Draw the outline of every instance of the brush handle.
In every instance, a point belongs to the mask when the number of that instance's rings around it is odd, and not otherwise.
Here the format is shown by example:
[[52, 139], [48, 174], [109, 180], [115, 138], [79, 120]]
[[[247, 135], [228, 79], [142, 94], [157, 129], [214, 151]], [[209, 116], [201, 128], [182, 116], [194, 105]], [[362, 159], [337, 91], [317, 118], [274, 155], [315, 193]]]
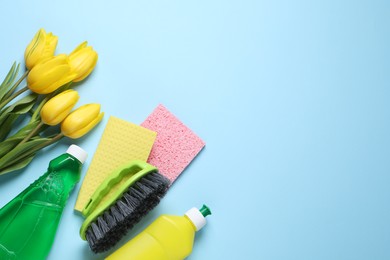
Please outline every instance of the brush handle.
[[[127, 191], [130, 186], [134, 185], [139, 179], [148, 174], [153, 172], [157, 172], [157, 168], [145, 162], [137, 160], [134, 160], [114, 171], [98, 188], [91, 197], [89, 201], [82, 211], [82, 213], [86, 218], [81, 228], [80, 233], [81, 238], [85, 240], [85, 233], [90, 223], [93, 221], [120, 198], [122, 197], [123, 193]], [[109, 196], [106, 195], [110, 192]]]

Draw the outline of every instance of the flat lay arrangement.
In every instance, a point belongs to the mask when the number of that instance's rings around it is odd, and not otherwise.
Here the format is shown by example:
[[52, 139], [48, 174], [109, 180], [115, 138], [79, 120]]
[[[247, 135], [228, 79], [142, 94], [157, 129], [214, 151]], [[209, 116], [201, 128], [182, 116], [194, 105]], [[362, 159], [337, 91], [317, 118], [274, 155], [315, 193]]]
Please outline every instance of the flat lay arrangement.
[[2, 1], [0, 19], [2, 39], [0, 49], [0, 259], [33, 260], [101, 260], [106, 259], [221, 260], [390, 260], [390, 243], [390, 173], [390, 73], [390, 1], [346, 0], [313, 1], [301, 0], [185, 1], [83, 0], [53, 1], [49, 0], [29, 1]]
[[[63, 224], [61, 218], [69, 197], [76, 184], [81, 180], [81, 185], [74, 209], [85, 219], [80, 229], [80, 239], [86, 240], [85, 246], [97, 254], [110, 250], [159, 203], [174, 182], [206, 144], [201, 139], [160, 103], [140, 126], [111, 114], [85, 176], [81, 176], [82, 167], [87, 158], [87, 152], [77, 145], [71, 145], [65, 153], [49, 160], [46, 172], [7, 204], [0, 209], [0, 259], [46, 259], [54, 242], [61, 243], [61, 237], [56, 236], [58, 226]], [[85, 135], [101, 121], [104, 115], [99, 104], [86, 104], [72, 111], [79, 98], [78, 92], [72, 88], [72, 82], [78, 82], [86, 79], [96, 66], [98, 55], [86, 42], [81, 43], [70, 55], [61, 54], [55, 55], [58, 38], [52, 34], [40, 29], [25, 50], [25, 63], [26, 71], [18, 78], [19, 69], [24, 66], [14, 64], [0, 87], [0, 130], [2, 139], [0, 145], [0, 174], [11, 174], [26, 167], [40, 150], [45, 153], [45, 148], [65, 137], [76, 139]], [[184, 259], [191, 253], [195, 232], [201, 229], [206, 222], [205, 217], [212, 213], [206, 205], [199, 210], [193, 208], [182, 217], [162, 216], [122, 248], [108, 257], [110, 259]], [[26, 77], [27, 87], [17, 90]], [[24, 232], [28, 234], [21, 241], [19, 234]], [[21, 119], [27, 120], [26, 124], [20, 124]], [[20, 97], [21, 93], [32, 92]]]

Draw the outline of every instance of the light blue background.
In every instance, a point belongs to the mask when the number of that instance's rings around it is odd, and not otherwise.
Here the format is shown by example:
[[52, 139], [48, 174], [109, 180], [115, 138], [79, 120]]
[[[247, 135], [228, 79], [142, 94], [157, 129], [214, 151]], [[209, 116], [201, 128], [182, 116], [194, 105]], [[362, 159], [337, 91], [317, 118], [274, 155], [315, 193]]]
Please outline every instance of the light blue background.
[[[158, 207], [123, 240], [122, 244], [162, 213], [181, 214], [191, 207], [208, 204], [213, 212], [206, 227], [198, 235], [191, 259], [344, 259], [390, 259], [390, 208], [389, 203], [390, 155], [390, 73], [390, 2], [385, 0], [349, 1], [308, 1], [301, 0], [247, 1], [48, 1], [6, 1], [1, 8], [0, 75], [4, 76], [14, 60], [22, 62], [24, 49], [40, 26], [59, 36], [58, 53], [68, 53], [82, 41], [87, 40], [99, 52], [99, 62], [93, 74], [77, 88], [81, 96], [79, 104], [99, 102], [107, 115], [97, 129], [77, 142], [91, 154], [83, 171], [84, 176], [109, 116], [113, 115], [140, 124], [159, 103], [163, 104], [207, 142], [207, 146], [174, 185]], [[102, 259], [106, 254], [95, 256], [77, 235], [83, 219], [72, 211], [79, 187], [77, 186], [64, 213], [49, 259]], [[28, 168], [21, 172], [0, 177], [0, 205], [4, 205], [43, 173], [49, 160], [64, 152], [72, 140], [65, 140], [41, 153]]]

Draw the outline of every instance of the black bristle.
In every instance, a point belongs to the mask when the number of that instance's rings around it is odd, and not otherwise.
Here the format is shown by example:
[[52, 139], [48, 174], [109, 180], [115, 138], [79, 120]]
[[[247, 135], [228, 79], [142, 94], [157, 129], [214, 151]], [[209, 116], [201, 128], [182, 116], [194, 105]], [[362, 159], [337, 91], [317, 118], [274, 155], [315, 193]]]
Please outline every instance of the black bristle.
[[97, 221], [99, 229], [102, 230], [103, 233], [105, 233], [109, 231], [109, 228], [106, 222], [103, 217], [99, 218], [98, 217]]
[[91, 224], [91, 228], [97, 240], [101, 239], [103, 236], [103, 232], [102, 234], [101, 230], [95, 222]]
[[169, 180], [157, 172], [153, 172], [143, 177], [126, 191], [121, 198], [93, 222], [91, 223], [86, 232], [86, 238], [92, 251], [96, 253], [104, 252], [113, 246], [137, 223], [150, 211], [159, 203], [161, 198], [165, 195], [170, 184]]
[[117, 204], [120, 211], [123, 215], [128, 215], [132, 213], [130, 212], [132, 212], [130, 208], [126, 205], [125, 200], [122, 199], [118, 201]]
[[111, 214], [114, 218], [116, 222], [120, 222], [124, 220], [124, 216], [119, 210], [119, 208], [117, 204], [114, 205], [110, 207]]
[[86, 238], [89, 243], [90, 243], [90, 247], [93, 248], [94, 246], [94, 241], [98, 241], [97, 240], [91, 228], [88, 228], [87, 232], [86, 230]]
[[103, 217], [107, 224], [108, 224], [108, 228], [110, 229], [114, 226], [113, 223], [115, 223], [114, 219], [108, 211], [106, 211], [105, 213], [104, 211]]

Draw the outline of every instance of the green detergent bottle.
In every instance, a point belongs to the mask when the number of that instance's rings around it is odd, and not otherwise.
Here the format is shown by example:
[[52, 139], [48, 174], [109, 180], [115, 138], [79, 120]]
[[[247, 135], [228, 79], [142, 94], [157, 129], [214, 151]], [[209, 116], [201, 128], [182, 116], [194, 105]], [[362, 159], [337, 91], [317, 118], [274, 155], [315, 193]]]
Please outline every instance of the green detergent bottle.
[[75, 145], [71, 145], [65, 154], [61, 155], [50, 162], [47, 172], [38, 179], [2, 208], [0, 210], [0, 259], [33, 259], [35, 260], [46, 259], [52, 246], [58, 225], [65, 205], [71, 191], [80, 178], [81, 167], [87, 157], [87, 153], [79, 147]]

